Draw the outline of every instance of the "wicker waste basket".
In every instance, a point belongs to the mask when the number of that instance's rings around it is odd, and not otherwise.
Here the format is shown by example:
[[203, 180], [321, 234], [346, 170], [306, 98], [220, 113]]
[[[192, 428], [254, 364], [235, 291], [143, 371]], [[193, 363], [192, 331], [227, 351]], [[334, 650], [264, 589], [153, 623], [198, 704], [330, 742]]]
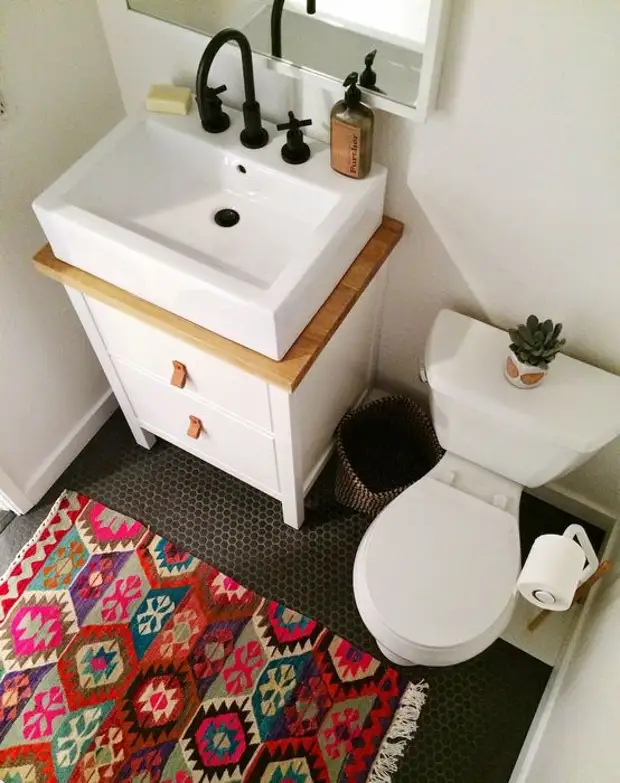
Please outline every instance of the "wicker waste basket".
[[375, 515], [405, 489], [423, 476], [437, 463], [444, 453], [440, 445], [429, 417], [419, 404], [409, 397], [393, 396], [379, 399], [349, 413], [343, 418], [336, 431], [336, 446], [338, 461], [335, 488], [335, 498], [341, 504], [366, 514]]

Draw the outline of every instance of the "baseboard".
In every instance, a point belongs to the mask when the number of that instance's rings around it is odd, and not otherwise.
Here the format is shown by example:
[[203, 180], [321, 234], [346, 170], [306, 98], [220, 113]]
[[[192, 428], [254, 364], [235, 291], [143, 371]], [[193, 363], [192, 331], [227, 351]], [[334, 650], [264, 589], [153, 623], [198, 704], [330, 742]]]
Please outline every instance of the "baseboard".
[[554, 482], [548, 485], [526, 490], [531, 494], [557, 508], [576, 517], [607, 531], [611, 531], [614, 527], [618, 514], [614, 514], [610, 509], [592, 502], [586, 497], [565, 488], [558, 482]]
[[0, 498], [2, 501], [2, 507], [18, 515], [25, 514], [35, 504], [12, 480], [0, 467]]
[[[535, 781], [530, 781], [528, 777], [539, 747], [544, 742], [545, 730], [556, 703], [560, 697], [563, 684], [568, 673], [571, 661], [576, 651], [579, 641], [585, 630], [587, 618], [596, 600], [597, 594], [601, 586], [600, 581], [591, 590], [586, 600], [572, 632], [566, 641], [559, 659], [554, 668], [541, 700], [510, 778], [509, 783], [539, 783]], [[620, 522], [613, 527], [607, 538], [601, 560], [611, 559], [613, 553], [616, 549], [620, 530]]]
[[36, 503], [60, 476], [105, 423], [118, 407], [118, 403], [112, 391], [108, 390], [95, 404], [66, 436], [58, 446], [43, 462], [27, 483], [24, 493]]

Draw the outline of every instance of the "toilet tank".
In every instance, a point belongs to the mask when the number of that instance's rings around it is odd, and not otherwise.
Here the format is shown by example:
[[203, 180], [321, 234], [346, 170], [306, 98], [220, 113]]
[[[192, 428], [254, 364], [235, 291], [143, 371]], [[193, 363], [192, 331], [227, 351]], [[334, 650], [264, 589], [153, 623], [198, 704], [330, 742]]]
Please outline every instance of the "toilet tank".
[[526, 390], [515, 388], [504, 378], [504, 366], [510, 340], [507, 332], [448, 310], [442, 310], [436, 318], [427, 342], [425, 362], [431, 392], [433, 419], [439, 440], [445, 449], [525, 486], [536, 487], [561, 476], [580, 465], [620, 434], [620, 377], [559, 354], [541, 386]]

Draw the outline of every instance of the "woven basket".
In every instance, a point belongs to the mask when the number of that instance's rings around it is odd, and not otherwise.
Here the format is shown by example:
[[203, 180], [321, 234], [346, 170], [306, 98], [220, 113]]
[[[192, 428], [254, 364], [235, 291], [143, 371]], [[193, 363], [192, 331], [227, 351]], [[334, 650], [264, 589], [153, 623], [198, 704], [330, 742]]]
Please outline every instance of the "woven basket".
[[336, 431], [336, 446], [338, 461], [335, 488], [335, 499], [343, 505], [372, 516], [377, 514], [406, 488], [422, 477], [440, 460], [444, 452], [440, 445], [429, 417], [419, 404], [409, 397], [395, 396], [379, 399], [351, 412], [343, 418]]

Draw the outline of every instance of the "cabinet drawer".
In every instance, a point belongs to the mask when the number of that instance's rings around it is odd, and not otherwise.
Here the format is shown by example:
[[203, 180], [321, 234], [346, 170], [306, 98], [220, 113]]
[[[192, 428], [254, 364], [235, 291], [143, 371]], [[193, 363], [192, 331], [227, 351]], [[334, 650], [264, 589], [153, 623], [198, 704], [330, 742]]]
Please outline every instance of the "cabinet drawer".
[[187, 343], [98, 301], [88, 298], [88, 304], [100, 333], [111, 355], [155, 375], [166, 384], [171, 384], [173, 372], [173, 361], [182, 363], [188, 372], [184, 390], [200, 396], [205, 400], [268, 431], [272, 431], [271, 415], [267, 383], [226, 363]]
[[[117, 371], [141, 425], [147, 430], [168, 440], [213, 464], [270, 493], [279, 496], [279, 488], [274, 439], [269, 434], [251, 427], [215, 408], [190, 394], [165, 384], [158, 379], [118, 360], [116, 365]], [[187, 434], [192, 423], [189, 417], [195, 417], [200, 423], [200, 433], [196, 439]]]

